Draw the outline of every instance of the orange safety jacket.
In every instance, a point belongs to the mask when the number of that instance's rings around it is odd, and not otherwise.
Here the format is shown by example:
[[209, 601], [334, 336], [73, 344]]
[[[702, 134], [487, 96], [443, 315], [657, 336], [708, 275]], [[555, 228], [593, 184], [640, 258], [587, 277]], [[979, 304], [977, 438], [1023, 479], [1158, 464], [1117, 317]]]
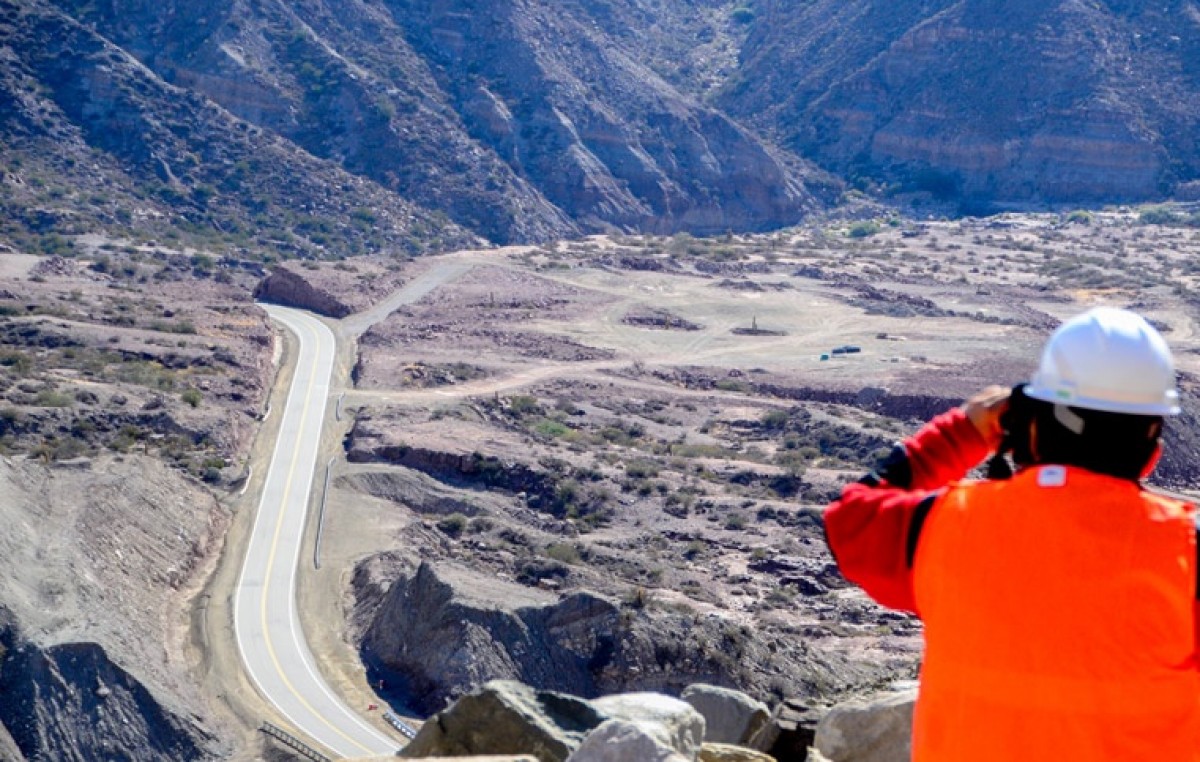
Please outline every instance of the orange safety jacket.
[[1200, 674], [1197, 670], [1193, 612], [1197, 575], [1195, 536], [1191, 505], [1146, 493], [1135, 483], [1068, 467], [1042, 466], [1025, 470], [1011, 480], [951, 486], [933, 505], [924, 522], [914, 562], [915, 599], [925, 625], [926, 650], [914, 723], [913, 760], [934, 760], [1200, 760]]
[[1191, 505], [1146, 493], [1138, 484], [1070, 467], [1048, 465], [1026, 469], [1009, 481], [957, 483], [987, 455], [987, 447], [960, 409], [934, 419], [900, 446], [876, 472], [849, 486], [825, 512], [826, 538], [844, 574], [882, 604], [916, 613], [925, 621], [926, 652], [915, 719], [913, 757], [916, 762], [975, 760], [1200, 760], [1200, 641], [1198, 637], [1196, 520]]

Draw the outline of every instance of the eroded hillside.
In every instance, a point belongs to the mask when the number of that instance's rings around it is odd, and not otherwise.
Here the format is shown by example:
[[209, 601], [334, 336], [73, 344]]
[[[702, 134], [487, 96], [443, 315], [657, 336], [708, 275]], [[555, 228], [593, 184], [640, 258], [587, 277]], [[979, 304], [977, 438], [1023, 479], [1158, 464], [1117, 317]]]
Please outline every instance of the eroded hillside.
[[785, 146], [867, 187], [874, 183], [894, 192], [921, 191], [975, 210], [1034, 203], [1095, 203], [1150, 199], [1167, 195], [1194, 196], [1200, 176], [1200, 153], [1187, 137], [1200, 121], [1197, 91], [1200, 80], [1200, 12], [1190, 0], [1150, 5], [1120, 2], [996, 2], [992, 0], [934, 0], [900, 3], [870, 0], [831, 2], [764, 2], [743, 53], [743, 64], [718, 101], [734, 114], [775, 134]]

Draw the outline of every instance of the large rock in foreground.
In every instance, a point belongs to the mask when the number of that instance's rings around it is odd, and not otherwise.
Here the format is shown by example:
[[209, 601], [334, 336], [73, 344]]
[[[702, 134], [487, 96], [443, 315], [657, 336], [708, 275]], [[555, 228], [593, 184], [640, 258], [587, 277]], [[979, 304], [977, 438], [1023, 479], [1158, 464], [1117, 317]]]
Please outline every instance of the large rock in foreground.
[[766, 705], [738, 691], [711, 685], [697, 684], [686, 688], [680, 698], [696, 709], [706, 720], [705, 741], [711, 743], [744, 745], [763, 728], [770, 718], [770, 712]]
[[[600, 755], [601, 740], [619, 740], [652, 755], [641, 759], [671, 762], [673, 753], [687, 760], [697, 757], [704, 731], [704, 719], [684, 702], [657, 694], [632, 694], [613, 696], [591, 702], [565, 694], [538, 690], [512, 681], [491, 681], [426, 722], [414, 740], [400, 752], [404, 758], [524, 753], [536, 756], [540, 762], [564, 762], [579, 750], [593, 730], [604, 726], [601, 739], [587, 744], [583, 760], [599, 761], [611, 758]], [[609, 724], [610, 719], [622, 721], [617, 725]]]
[[578, 749], [569, 757], [568, 762], [623, 762], [636, 759], [640, 762], [690, 762], [688, 758], [662, 743], [636, 723], [617, 719], [605, 722], [588, 735]]
[[815, 742], [817, 750], [831, 762], [907, 762], [911, 757], [911, 732], [917, 689], [914, 687], [858, 700], [847, 701], [832, 708], [818, 725]]

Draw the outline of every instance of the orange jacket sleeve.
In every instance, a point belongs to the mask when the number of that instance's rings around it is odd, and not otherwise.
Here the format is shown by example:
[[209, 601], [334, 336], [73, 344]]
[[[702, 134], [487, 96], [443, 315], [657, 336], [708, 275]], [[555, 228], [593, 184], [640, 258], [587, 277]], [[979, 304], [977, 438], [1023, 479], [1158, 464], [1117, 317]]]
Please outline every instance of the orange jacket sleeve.
[[844, 576], [864, 589], [871, 597], [884, 606], [916, 613], [912, 581], [912, 561], [922, 523], [932, 506], [938, 490], [951, 482], [962, 478], [989, 454], [988, 446], [962, 410], [955, 409], [932, 420], [894, 450], [877, 471], [844, 488], [840, 498], [827, 508], [824, 515], [827, 542]]

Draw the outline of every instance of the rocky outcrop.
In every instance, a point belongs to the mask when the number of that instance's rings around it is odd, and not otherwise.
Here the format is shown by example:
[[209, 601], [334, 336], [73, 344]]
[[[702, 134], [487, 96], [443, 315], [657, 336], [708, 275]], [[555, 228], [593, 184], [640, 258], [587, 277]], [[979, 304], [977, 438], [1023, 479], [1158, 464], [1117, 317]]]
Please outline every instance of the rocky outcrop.
[[339, 318], [369, 309], [395, 293], [403, 286], [405, 279], [395, 261], [379, 258], [359, 257], [352, 262], [342, 261], [334, 263], [306, 261], [289, 261], [278, 264], [257, 285], [254, 292], [255, 299], [308, 310], [331, 317]]
[[513, 678], [543, 689], [598, 696], [597, 675], [610, 658], [619, 617], [618, 607], [608, 601], [582, 592], [557, 602], [549, 595], [517, 585], [484, 580], [455, 566], [423, 563], [410, 578], [397, 580], [389, 591], [363, 641], [362, 651], [368, 667], [385, 676], [388, 684], [403, 686], [408, 700], [422, 712], [440, 708], [448, 697], [456, 696], [491, 678]]
[[167, 762], [212, 758], [205, 748], [209, 740], [192, 723], [169, 712], [135, 677], [110, 660], [104, 648], [94, 643], [65, 644], [43, 649], [24, 639], [11, 615], [0, 607], [0, 705], [0, 722], [25, 758], [52, 759], [68, 762], [87, 762], [98, 759], [132, 759]]
[[[553, 492], [555, 480], [552, 476], [520, 462], [477, 453], [457, 453], [405, 445], [374, 445], [367, 436], [355, 436], [361, 425], [357, 421], [350, 437], [351, 446], [347, 453], [347, 460], [352, 463], [388, 463], [416, 470], [440, 480], [464, 484], [479, 488], [501, 489], [516, 493], [523, 492], [540, 496], [548, 496]], [[362, 428], [367, 427], [364, 419]]]
[[[613, 695], [590, 702], [568, 694], [536, 690], [513, 681], [492, 681], [466, 695], [425, 723], [418, 735], [400, 752], [403, 757], [530, 753], [541, 762], [601, 762], [608, 760], [670, 761], [695, 759], [701, 746], [705, 721], [689, 705], [661, 694]], [[619, 748], [626, 752], [621, 756], [610, 755]]]
[[[842, 692], [875, 676], [871, 665], [855, 663], [838, 654], [810, 649], [800, 637], [768, 641], [725, 619], [645, 605], [637, 600], [620, 605], [584, 590], [561, 596], [447, 562], [422, 562], [416, 567], [377, 556], [358, 565], [353, 580], [361, 653], [373, 682], [382, 678], [392, 701], [430, 714], [489, 679], [516, 679], [538, 688], [588, 697], [632, 691], [652, 691], [676, 696], [693, 683], [740, 687], [753, 694], [768, 696], [773, 686], [784, 685], [794, 692]], [[570, 567], [560, 563], [563, 575], [571, 576]]]
[[333, 318], [341, 318], [353, 313], [352, 307], [334, 295], [313, 285], [301, 274], [288, 267], [282, 266], [276, 268], [264, 279], [259, 283], [254, 292], [254, 299], [310, 311]]

